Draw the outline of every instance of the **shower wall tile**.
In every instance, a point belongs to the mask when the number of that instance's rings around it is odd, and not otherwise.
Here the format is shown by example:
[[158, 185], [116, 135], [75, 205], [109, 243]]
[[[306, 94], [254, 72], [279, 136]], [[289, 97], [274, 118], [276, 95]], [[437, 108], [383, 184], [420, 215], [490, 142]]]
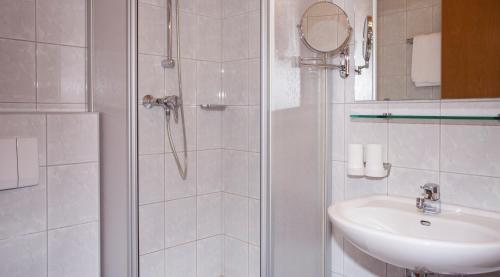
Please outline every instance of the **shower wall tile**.
[[248, 105], [249, 70], [249, 65], [247, 61], [227, 62], [223, 64], [223, 86], [224, 104], [231, 105]]
[[165, 251], [161, 250], [153, 253], [142, 255], [139, 258], [139, 273], [141, 277], [165, 277]]
[[165, 159], [164, 154], [155, 154], [153, 155], [140, 155], [139, 158], [139, 204], [145, 204], [163, 201], [165, 193], [164, 193], [166, 177], [165, 179]]
[[260, 153], [249, 153], [249, 168], [248, 172], [249, 186], [249, 197], [256, 199], [260, 199]]
[[223, 0], [223, 13], [224, 17], [228, 17], [241, 14], [246, 13], [249, 11], [249, 4], [248, 0]]
[[164, 153], [165, 149], [165, 112], [161, 109], [145, 109], [142, 105], [139, 107], [138, 118], [139, 153], [142, 154]]
[[223, 52], [223, 60], [228, 61], [246, 59], [249, 57], [249, 28], [248, 24], [249, 20], [249, 14], [242, 14], [232, 17], [228, 17], [223, 20], [223, 33], [224, 35], [222, 40]]
[[180, 24], [181, 24], [180, 28], [181, 36], [181, 57], [185, 58], [196, 59], [198, 56], [196, 52], [197, 48], [198, 38], [198, 16], [190, 13], [181, 12]]
[[61, 46], [55, 45], [37, 44], [37, 102], [42, 103], [85, 103], [86, 91], [86, 48]]
[[227, 192], [244, 196], [248, 196], [249, 187], [248, 184], [248, 173], [249, 167], [248, 152], [241, 151], [223, 150], [223, 177], [224, 191]]
[[225, 260], [224, 276], [237, 277], [244, 277], [248, 276], [249, 260], [249, 245], [246, 243], [236, 239], [232, 238], [226, 236], [225, 241], [224, 262]]
[[86, 45], [86, 0], [41, 0], [37, 2], [37, 14], [36, 18], [37, 22], [37, 39], [42, 42], [85, 47]]
[[[83, 113], [81, 114], [51, 114], [47, 115], [47, 163], [50, 165], [87, 162], [97, 162], [99, 154], [98, 146], [99, 144], [98, 113]], [[80, 128], [75, 128], [76, 125]]]
[[260, 201], [255, 199], [249, 199], [249, 243], [259, 246], [260, 244]]
[[36, 74], [35, 63], [35, 43], [24, 41], [17, 41], [4, 39], [0, 39], [0, 102], [36, 102], [36, 95], [35, 78]]
[[196, 240], [196, 198], [194, 197], [187, 198], [169, 201], [165, 203], [165, 247], [169, 247], [191, 242]]
[[200, 150], [221, 148], [222, 144], [222, 112], [218, 111], [209, 111], [199, 108], [197, 110], [197, 118], [198, 122], [197, 133], [197, 149]]
[[3, 240], [0, 240], [0, 271], [4, 276], [27, 277], [47, 277], [47, 232], [41, 232], [12, 238]]
[[249, 14], [249, 57], [252, 58], [259, 58], [260, 56], [260, 10], [255, 10]]
[[260, 130], [261, 126], [260, 121], [260, 107], [258, 106], [253, 106], [249, 107], [249, 151], [256, 152], [260, 152]]
[[[193, 60], [186, 59], [182, 59], [182, 81], [183, 101], [184, 105], [196, 105], [197, 101], [196, 102], [198, 72], [197, 71], [197, 62]], [[178, 95], [178, 83], [173, 80], [166, 79], [166, 89], [168, 94], [174, 94]]]
[[6, 0], [2, 2], [2, 8], [0, 11], [0, 18], [2, 18], [2, 23], [0, 26], [0, 37], [27, 40], [35, 40], [35, 10], [36, 0], [26, 0], [22, 1], [16, 0]]
[[223, 276], [223, 258], [224, 236], [217, 236], [197, 241], [197, 276], [201, 277], [206, 276]]
[[163, 202], [151, 204], [143, 205], [139, 207], [139, 253], [141, 254], [145, 254], [157, 251], [163, 249], [165, 245], [164, 241], [165, 227], [165, 206]]
[[[197, 120], [197, 108], [192, 106], [184, 106], [184, 115], [186, 136], [187, 148], [188, 151], [192, 151], [196, 150], [196, 145], [197, 139], [196, 135], [197, 131], [196, 118]], [[174, 143], [177, 150], [182, 151], [184, 142], [183, 139], [183, 130], [181, 122], [180, 111], [178, 111], [178, 123], [175, 122], [175, 116], [174, 112], [171, 113], [170, 126]], [[168, 133], [165, 137], [165, 153], [174, 152], [169, 142]], [[158, 109], [161, 111], [164, 113], [163, 109]]]
[[222, 53], [221, 41], [222, 35], [222, 20], [209, 17], [199, 16], [198, 19], [198, 32], [197, 39], [196, 58], [202, 60], [215, 61], [220, 62]]
[[197, 235], [198, 239], [200, 239], [222, 234], [222, 207], [223, 201], [221, 193], [212, 193], [214, 194], [203, 195], [197, 197]]
[[249, 267], [249, 277], [260, 277], [261, 275], [260, 260], [260, 249], [261, 248], [251, 245], [249, 247], [249, 263], [248, 261]]
[[[179, 174], [177, 165], [174, 158], [173, 154], [165, 154], [165, 169], [164, 173], [165, 181], [165, 200], [169, 200], [183, 198], [192, 196], [196, 195], [197, 179], [197, 174], [198, 158], [197, 152], [188, 152], [188, 169], [186, 179], [182, 179]], [[182, 161], [184, 158], [184, 153], [179, 151], [179, 157]], [[148, 171], [154, 170], [151, 167]]]
[[167, 249], [165, 250], [166, 272], [166, 277], [175, 277], [179, 276], [186, 277], [196, 277], [196, 250], [196, 242], [192, 242]]
[[139, 4], [139, 9], [138, 13], [139, 21], [138, 25], [139, 33], [139, 41], [138, 43], [139, 53], [145, 54], [164, 55], [165, 51], [166, 29], [165, 17], [166, 9], [162, 7], [154, 6], [146, 4]]
[[99, 224], [95, 222], [76, 226], [53, 230], [48, 232], [48, 276], [52, 277], [61, 277], [70, 276], [79, 277], [100, 276]]
[[249, 202], [247, 197], [238, 196], [228, 193], [224, 193], [224, 231], [226, 235], [243, 241], [248, 242], [249, 234], [249, 222], [248, 218], [249, 212]]
[[68, 113], [77, 113], [86, 112], [87, 110], [87, 104], [83, 103], [79, 104], [56, 104], [38, 103], [36, 106], [36, 111], [38, 112], [53, 113], [57, 112]]
[[203, 0], [198, 0], [197, 3], [197, 11], [200, 15], [209, 16], [217, 18], [222, 18], [222, 0], [209, 0], [211, 1]]
[[198, 151], [198, 165], [197, 172], [198, 176], [197, 191], [198, 195], [222, 191], [222, 151], [219, 149], [215, 150]]
[[[145, 95], [151, 95], [157, 97], [161, 97], [166, 95], [165, 88], [165, 77], [169, 78], [172, 74], [174, 76], [169, 79], [170, 83], [176, 84], [177, 80], [177, 75], [175, 70], [169, 69], [164, 69], [161, 67], [161, 63], [164, 58], [160, 56], [148, 55], [142, 54], [138, 54], [138, 91], [139, 103]], [[174, 90], [177, 91], [176, 85]]]
[[96, 221], [99, 219], [99, 167], [98, 163], [86, 163], [82, 164], [78, 164], [49, 167], [47, 171], [47, 181], [48, 221], [48, 228], [50, 229]]
[[247, 151], [249, 138], [248, 137], [248, 107], [233, 107], [235, 106], [226, 108], [223, 114], [223, 146], [225, 149], [229, 149]]
[[220, 96], [222, 88], [222, 67], [221, 63], [215, 62], [199, 61], [197, 65], [198, 72], [197, 79], [197, 104], [215, 104], [219, 103]]
[[249, 74], [248, 79], [249, 101], [249, 105], [260, 105], [260, 89], [261, 83], [260, 78], [261, 80], [260, 73], [260, 59], [253, 59], [249, 61]]

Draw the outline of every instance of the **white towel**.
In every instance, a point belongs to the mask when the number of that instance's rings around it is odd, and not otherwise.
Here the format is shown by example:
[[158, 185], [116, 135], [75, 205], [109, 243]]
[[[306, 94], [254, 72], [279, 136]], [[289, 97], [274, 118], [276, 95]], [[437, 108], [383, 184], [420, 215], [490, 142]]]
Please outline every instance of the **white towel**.
[[434, 33], [432, 34], [415, 36], [413, 40], [412, 65], [411, 70], [411, 78], [416, 87], [435, 86], [439, 86], [441, 82], [441, 33]]

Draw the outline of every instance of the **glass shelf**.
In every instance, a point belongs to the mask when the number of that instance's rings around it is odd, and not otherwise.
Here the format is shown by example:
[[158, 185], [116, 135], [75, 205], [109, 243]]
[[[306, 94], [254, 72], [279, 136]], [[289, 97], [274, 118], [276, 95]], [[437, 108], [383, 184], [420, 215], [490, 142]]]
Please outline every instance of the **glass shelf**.
[[376, 115], [357, 114], [353, 114], [349, 116], [352, 118], [379, 119], [418, 119], [441, 120], [485, 120], [500, 121], [500, 115], [492, 116], [467, 116], [463, 115], [457, 116], [451, 116], [445, 115], [447, 116], [431, 115], [399, 115], [387, 113]]

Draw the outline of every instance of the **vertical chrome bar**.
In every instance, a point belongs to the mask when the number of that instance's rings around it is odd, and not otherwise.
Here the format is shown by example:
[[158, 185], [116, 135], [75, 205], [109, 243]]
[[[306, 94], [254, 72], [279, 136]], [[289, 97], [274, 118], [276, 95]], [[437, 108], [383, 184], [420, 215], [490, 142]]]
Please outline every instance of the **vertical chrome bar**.
[[[166, 35], [167, 43], [167, 48], [166, 59], [162, 61], [162, 67], [165, 68], [172, 68], [175, 66], [175, 62], [172, 55], [173, 50], [172, 45], [173, 28], [172, 21], [172, 0], [167, 0], [166, 6], [167, 10], [166, 18], [167, 22], [167, 37]], [[179, 26], [176, 27], [179, 28]]]

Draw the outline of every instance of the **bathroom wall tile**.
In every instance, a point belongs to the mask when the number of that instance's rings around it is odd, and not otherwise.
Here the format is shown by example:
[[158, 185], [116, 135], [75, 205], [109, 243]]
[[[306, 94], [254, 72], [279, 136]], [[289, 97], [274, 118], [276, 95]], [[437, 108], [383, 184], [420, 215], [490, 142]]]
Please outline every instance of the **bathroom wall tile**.
[[166, 35], [166, 12], [165, 8], [146, 4], [139, 4], [138, 13], [139, 22], [138, 23], [138, 29], [139, 33], [138, 44], [139, 53], [159, 55], [164, 55], [166, 46], [165, 47]]
[[407, 34], [406, 34], [408, 38], [413, 37], [417, 35], [423, 34], [427, 34], [432, 32], [432, 10], [431, 6], [426, 8], [422, 8], [413, 10], [409, 10], [407, 13]]
[[86, 46], [86, 0], [39, 0], [37, 3], [36, 22], [37, 30], [37, 37], [38, 41], [67, 45], [82, 46], [82, 47]]
[[389, 123], [389, 156], [388, 160], [392, 165], [411, 168], [433, 170], [439, 170], [439, 159], [440, 137], [440, 126], [436, 124], [412, 124], [404, 123], [400, 124], [394, 123]]
[[59, 112], [58, 113], [66, 112], [64, 113], [80, 113], [87, 112], [87, 108], [88, 108], [87, 104], [83, 103], [75, 104], [76, 103], [68, 104], [55, 104], [39, 103], [37, 104], [36, 105], [36, 111], [38, 112], [51, 113]]
[[249, 199], [249, 242], [254, 245], [260, 245], [260, 201], [258, 200], [253, 199]]
[[2, 114], [0, 117], [0, 126], [3, 126], [0, 129], [0, 137], [32, 137], [37, 138], [38, 142], [39, 160], [40, 165], [42, 166], [46, 165], [46, 141], [47, 136], [46, 131], [46, 116], [43, 114]]
[[345, 118], [345, 108], [343, 104], [332, 104], [331, 107], [332, 117], [331, 121], [332, 127], [332, 136], [331, 134], [332, 140], [331, 144], [332, 148], [332, 160], [341, 161], [345, 160], [344, 154], [345, 138], [345, 131], [344, 127], [345, 123], [344, 116]]
[[455, 100], [443, 100], [441, 104], [441, 115], [478, 115], [489, 116], [497, 114], [500, 107], [500, 101], [470, 101], [466, 102]]
[[346, 166], [344, 162], [333, 161], [332, 164], [332, 194], [331, 198], [333, 203], [344, 200], [345, 195], [345, 182], [346, 170]]
[[223, 63], [223, 87], [224, 103], [228, 105], [248, 105], [248, 86], [249, 78], [248, 65], [248, 61], [244, 60], [246, 61], [228, 62]]
[[[327, 82], [327, 87], [330, 88], [329, 91], [330, 96], [329, 97], [329, 102], [334, 103], [341, 104], [339, 103], [344, 103], [345, 93], [345, 79], [341, 78], [338, 72], [332, 71], [328, 71], [326, 80]], [[334, 63], [340, 63], [340, 57], [336, 57], [332, 59], [333, 64]]]
[[440, 32], [441, 30], [441, 20], [442, 22], [441, 16], [442, 12], [441, 11], [441, 5], [437, 5], [439, 6], [434, 6], [432, 7], [433, 17], [432, 22], [433, 28], [433, 32]]
[[47, 277], [47, 232], [42, 232], [38, 233], [9, 238], [11, 239], [0, 240], [0, 270], [3, 276], [16, 277]]
[[198, 195], [203, 194], [217, 192], [222, 191], [222, 150], [207, 150], [205, 151], [198, 151], [198, 178], [197, 191]]
[[198, 0], [197, 3], [197, 11], [200, 15], [209, 16], [217, 18], [222, 18], [222, 0], [213, 0], [209, 1], [203, 0]]
[[141, 277], [165, 277], [165, 250], [160, 251], [140, 256], [139, 259], [139, 269]]
[[260, 119], [260, 107], [258, 106], [253, 106], [249, 107], [249, 151], [256, 152], [260, 152], [260, 136], [261, 138], [260, 131], [261, 126]]
[[257, 10], [250, 13], [249, 14], [249, 57], [252, 58], [256, 58], [260, 57], [260, 12], [261, 11]]
[[[165, 154], [165, 199], [169, 200], [193, 196], [196, 194], [197, 178], [197, 152], [193, 151], [187, 153], [188, 160], [187, 167], [187, 176], [185, 180], [181, 177], [176, 163], [173, 154]], [[178, 152], [179, 158], [182, 166], [184, 166], [184, 152]]]
[[37, 46], [37, 102], [44, 103], [86, 103], [86, 48], [39, 44]]
[[225, 150], [223, 150], [223, 177], [224, 191], [245, 196], [248, 196], [249, 187], [248, 184], [248, 171], [249, 167], [248, 152]]
[[395, 167], [392, 167], [388, 181], [388, 194], [391, 195], [414, 198], [423, 193], [419, 187], [427, 183], [439, 183], [439, 172], [435, 171], [428, 171]]
[[[166, 72], [176, 72], [176, 70], [168, 69], [164, 70], [161, 66], [161, 62], [163, 59], [163, 57], [150, 55], [138, 54], [138, 92], [139, 102], [142, 103], [142, 98], [146, 95], [151, 95], [155, 97], [162, 97], [166, 95], [165, 88], [165, 77], [168, 73]], [[176, 78], [171, 82], [173, 86], [177, 87], [177, 74], [172, 74]]]
[[165, 0], [139, 0], [139, 3], [149, 4], [151, 5], [160, 6], [164, 7], [165, 5]]
[[260, 154], [258, 153], [249, 153], [249, 166], [248, 173], [249, 193], [249, 197], [255, 198], [256, 199], [260, 199], [260, 193], [261, 195], [260, 186]]
[[261, 276], [260, 257], [260, 248], [252, 245], [250, 245], [249, 248], [249, 273], [248, 277], [259, 277]]
[[380, 40], [377, 42], [381, 45], [393, 44], [396, 43], [401, 44], [406, 43], [406, 12], [398, 12], [396, 13], [392, 13], [385, 15], [381, 17], [381, 24], [379, 28], [380, 36]]
[[382, 14], [385, 14], [394, 12], [398, 12], [402, 11], [406, 9], [406, 1], [408, 0], [381, 0], [378, 4], [378, 12]]
[[249, 77], [248, 82], [249, 82], [248, 86], [249, 92], [249, 104], [252, 105], [260, 105], [260, 92], [261, 88], [260, 65], [260, 60], [250, 60], [249, 63]]
[[[184, 106], [184, 118], [186, 135], [187, 151], [191, 151], [196, 150], [196, 131], [197, 108], [190, 106]], [[171, 134], [173, 138], [174, 146], [178, 152], [185, 150], [183, 142], [183, 127], [181, 117], [181, 111], [178, 111], [178, 120], [176, 123], [173, 112], [171, 115], [170, 122], [165, 122], [170, 125], [171, 130]], [[169, 138], [167, 133], [165, 137], [165, 152], [169, 153], [174, 152], [170, 145]], [[165, 130], [168, 132], [168, 129]]]
[[199, 16], [198, 19], [198, 33], [196, 53], [196, 57], [201, 60], [217, 61], [221, 61], [222, 49], [222, 20], [209, 17]]
[[[165, 246], [169, 247], [193, 241], [196, 239], [196, 197], [190, 197], [182, 199], [174, 200], [165, 203]], [[167, 265], [167, 271], [169, 271], [169, 267]], [[167, 262], [168, 264], [168, 257]]]
[[20, 189], [1, 191], [0, 194], [0, 222], [0, 239], [4, 239], [13, 236], [43, 231], [47, 229], [46, 186], [46, 168], [40, 168], [40, 183], [36, 186], [20, 188]]
[[166, 277], [196, 277], [196, 242], [192, 242], [167, 249], [165, 250], [166, 270]]
[[240, 14], [248, 12], [249, 8], [248, 1], [242, 0], [223, 0], [223, 13], [224, 17], [229, 17], [238, 14]]
[[144, 254], [149, 253], [163, 249], [165, 245], [164, 240], [165, 225], [164, 208], [164, 203], [157, 203], [144, 205], [139, 207], [139, 251], [141, 255]]
[[433, 5], [434, 0], [407, 0], [407, 10], [419, 8], [429, 7]]
[[386, 264], [362, 252], [354, 246], [345, 240], [344, 243], [344, 249], [345, 253], [344, 258], [344, 272], [345, 276], [350, 276], [379, 277], [386, 276]]
[[[99, 118], [97, 113], [83, 113], [81, 114], [51, 114], [47, 115], [47, 160], [49, 165], [85, 162], [93, 162], [98, 161], [99, 149], [99, 126], [98, 122]], [[77, 126], [80, 128], [73, 128]]]
[[248, 276], [248, 266], [249, 248], [248, 244], [232, 238], [226, 236], [225, 241], [225, 249], [224, 254], [225, 258], [224, 269], [224, 276], [233, 277], [244, 277]]
[[214, 236], [222, 233], [222, 208], [223, 202], [221, 193], [216, 193], [212, 194], [204, 195], [197, 197], [197, 235], [198, 239]]
[[223, 60], [228, 61], [241, 59], [245, 59], [249, 57], [249, 35], [248, 18], [248, 14], [244, 14], [232, 17], [223, 19]]
[[56, 228], [78, 224], [99, 220], [99, 165], [96, 163], [87, 163], [85, 164], [79, 164], [49, 167], [47, 168], [48, 210], [48, 229]]
[[[184, 105], [196, 105], [196, 95], [198, 74], [197, 67], [197, 62], [193, 60], [186, 59], [182, 59], [182, 81], [183, 101]], [[166, 84], [167, 94], [173, 94], [178, 95], [178, 86], [177, 79], [171, 81], [169, 78], [166, 78]]]
[[391, 75], [387, 76], [380, 76], [378, 82], [378, 93], [382, 99], [398, 99], [405, 98], [406, 96], [407, 76], [399, 75]]
[[199, 61], [197, 65], [198, 72], [197, 87], [197, 104], [215, 104], [219, 103], [220, 96], [221, 92], [222, 83], [221, 78], [222, 78], [221, 71], [221, 64], [216, 62]]
[[225, 149], [242, 150], [248, 150], [248, 126], [249, 122], [248, 113], [248, 107], [228, 107], [223, 114], [223, 145]]
[[197, 30], [198, 24], [198, 16], [189, 13], [181, 12], [180, 25], [181, 39], [180, 43], [182, 47], [181, 50], [181, 57], [185, 58], [189, 58], [193, 59], [198, 57], [196, 52], [198, 43], [198, 34]]
[[196, 11], [196, 5], [197, 1], [195, 0], [184, 0], [179, 2], [179, 7], [181, 11], [185, 11], [191, 13], [195, 13]]
[[2, 8], [0, 11], [0, 18], [2, 18], [2, 23], [0, 26], [0, 37], [18, 39], [29, 40], [33, 41], [35, 38], [35, 9], [36, 1], [32, 0], [18, 1], [20, 0], [6, 0], [2, 2]]
[[139, 155], [139, 204], [145, 204], [162, 201], [164, 200], [165, 178], [164, 174], [165, 168], [164, 162], [165, 158], [163, 154], [157, 154], [153, 155]]
[[416, 87], [410, 76], [407, 76], [406, 81], [407, 81], [406, 92], [406, 98], [409, 99], [417, 99], [415, 98], [422, 99], [435, 99], [434, 96], [433, 88], [431, 87]]
[[492, 176], [500, 177], [500, 147], [493, 147], [500, 139], [500, 126], [463, 125], [441, 125], [441, 170], [450, 172], [472, 174]]
[[219, 276], [223, 276], [223, 258], [224, 236], [216, 236], [213, 237], [197, 241], [197, 277]]
[[199, 150], [220, 148], [222, 145], [222, 116], [223, 112], [217, 111], [209, 111], [199, 108], [197, 110], [197, 118], [198, 122], [197, 131], [197, 149]]
[[258, 0], [250, 0], [248, 1], [249, 7], [249, 11], [259, 10], [260, 8], [260, 1]]
[[382, 51], [382, 56], [380, 60], [380, 75], [386, 76], [387, 75], [403, 75], [406, 70], [406, 44], [392, 44], [390, 45], [382, 46], [380, 50]]
[[18, 112], [16, 113], [31, 112], [36, 111], [36, 104], [34, 103], [1, 103], [0, 101], [0, 112]]
[[141, 105], [138, 110], [138, 119], [139, 153], [144, 154], [163, 153], [165, 148], [165, 116], [165, 112], [161, 109], [146, 109]]
[[453, 204], [493, 211], [500, 212], [500, 203], [498, 199], [500, 199], [500, 178], [495, 178], [458, 174], [446, 173], [441, 173], [440, 179], [441, 183], [441, 198], [443, 202]]
[[90, 223], [87, 224], [53, 230], [48, 232], [48, 276], [61, 277], [67, 276], [78, 277], [97, 277], [100, 275], [99, 234], [99, 223]]
[[351, 199], [370, 195], [374, 194], [387, 195], [387, 180], [383, 178], [372, 178], [356, 177], [352, 177], [348, 176], [346, 179], [345, 195], [345, 199]]
[[235, 195], [227, 193], [224, 193], [224, 230], [225, 234], [239, 239], [244, 241], [248, 241], [249, 235], [249, 223], [248, 219], [249, 213], [249, 207], [248, 198]]
[[19, 41], [0, 39], [0, 102], [36, 102], [36, 95], [35, 78], [36, 74], [35, 61], [35, 44], [31, 42]]

